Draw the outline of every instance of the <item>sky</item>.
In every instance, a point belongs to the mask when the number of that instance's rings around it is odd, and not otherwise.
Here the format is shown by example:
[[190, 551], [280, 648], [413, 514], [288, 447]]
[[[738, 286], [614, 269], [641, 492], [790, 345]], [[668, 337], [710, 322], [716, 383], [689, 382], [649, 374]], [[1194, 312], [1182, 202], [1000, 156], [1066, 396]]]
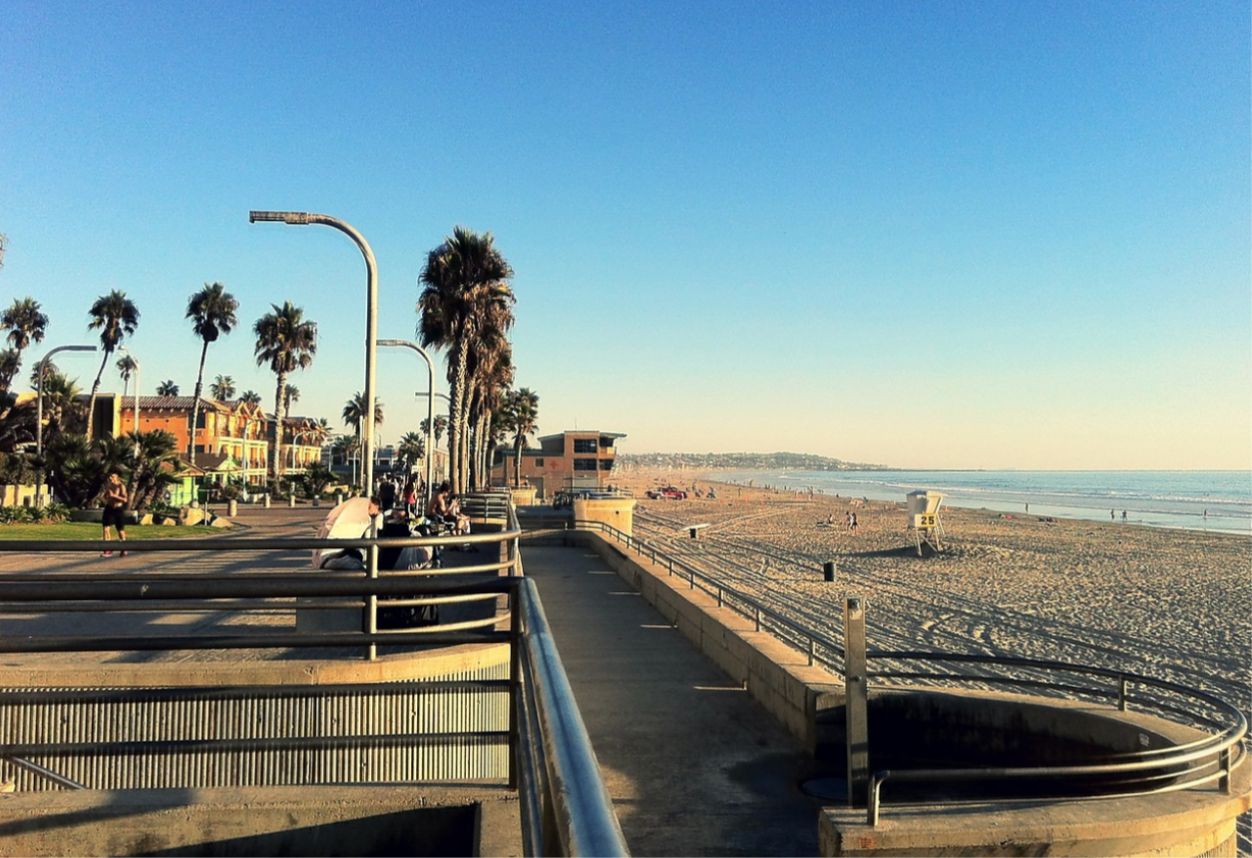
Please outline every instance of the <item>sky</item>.
[[[240, 300], [239, 328], [209, 349], [205, 383], [220, 373], [274, 401], [274, 375], [254, 363], [252, 322], [288, 299], [319, 325], [315, 364], [290, 379], [302, 393], [293, 411], [341, 423], [342, 405], [365, 384], [365, 269], [356, 247], [334, 229], [247, 223], [250, 208], [319, 211], [352, 223], [371, 243], [379, 264], [379, 336], [415, 339], [421, 265], [456, 224], [491, 234], [514, 269], [516, 383], [540, 394], [540, 435], [575, 428], [623, 432], [622, 452], [804, 452], [908, 468], [1245, 469], [1252, 467], [1252, 137], [1248, 2], [602, 3], [97, 3], [0, 0], [0, 225], [8, 240], [0, 304], [32, 295], [52, 320], [26, 365], [55, 345], [93, 342], [86, 311], [97, 296], [120, 288], [143, 314], [129, 347], [141, 363], [144, 394], [166, 378], [192, 392], [200, 349], [184, 313], [188, 297], [206, 282], [221, 282]], [[377, 358], [382, 442], [394, 441], [425, 415], [426, 372], [415, 354], [387, 348]], [[90, 355], [59, 355], [58, 363], [88, 388], [99, 362]], [[111, 360], [101, 389], [121, 388]]]

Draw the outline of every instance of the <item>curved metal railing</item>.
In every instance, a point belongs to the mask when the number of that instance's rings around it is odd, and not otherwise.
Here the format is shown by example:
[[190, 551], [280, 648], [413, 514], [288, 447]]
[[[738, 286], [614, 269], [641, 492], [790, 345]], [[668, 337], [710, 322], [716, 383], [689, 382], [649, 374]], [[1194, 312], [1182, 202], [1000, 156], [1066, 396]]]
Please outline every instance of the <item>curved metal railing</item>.
[[[467, 496], [463, 507], [474, 519], [504, 521], [501, 532], [442, 537], [327, 539], [307, 538], [241, 538], [130, 540], [123, 547], [133, 553], [274, 552], [358, 548], [366, 550], [367, 569], [354, 571], [314, 570], [204, 574], [165, 571], [100, 574], [0, 574], [0, 613], [244, 611], [291, 610], [296, 598], [306, 610], [364, 609], [362, 625], [355, 631], [211, 633], [183, 635], [61, 635], [0, 638], [0, 653], [210, 650], [349, 647], [400, 646], [506, 643], [511, 647], [508, 680], [415, 681], [374, 688], [369, 693], [397, 693], [412, 686], [448, 690], [509, 691], [508, 730], [434, 734], [395, 734], [227, 740], [151, 740], [115, 743], [20, 741], [0, 736], [0, 758], [64, 789], [84, 786], [28, 759], [111, 753], [129, 755], [186, 751], [254, 751], [362, 746], [398, 748], [417, 742], [509, 740], [508, 781], [519, 790], [527, 854], [629, 855], [533, 582], [523, 576], [518, 543], [520, 528], [507, 495]], [[377, 629], [377, 610], [380, 597], [386, 606], [455, 603], [506, 597], [507, 604], [483, 618], [414, 628]], [[498, 546], [500, 559], [448, 568], [381, 572], [376, 568], [379, 549], [457, 545]], [[40, 705], [68, 698], [134, 697], [135, 693], [172, 700], [230, 693], [229, 689], [161, 689], [141, 691], [71, 691], [50, 689], [0, 692], [0, 703]], [[40, 554], [55, 553], [88, 554], [120, 549], [119, 542], [48, 540], [0, 540], [0, 553]], [[336, 688], [265, 689], [281, 695], [335, 694]]]
[[[1168, 792], [1216, 783], [1219, 789], [1229, 791], [1231, 770], [1247, 755], [1243, 742], [1249, 731], [1246, 715], [1236, 706], [1202, 690], [1117, 669], [1055, 661], [986, 655], [920, 651], [868, 649], [865, 657], [882, 662], [905, 662], [975, 664], [1022, 669], [1052, 676], [1060, 673], [1112, 680], [1107, 686], [1093, 686], [985, 672], [976, 674], [936, 671], [910, 671], [888, 668], [867, 673], [870, 678], [927, 681], [939, 686], [977, 682], [1047, 690], [1054, 693], [1087, 695], [1116, 701], [1117, 709], [1125, 711], [1131, 701], [1159, 714], [1172, 716], [1213, 731], [1199, 739], [1182, 744], [1115, 755], [1100, 763], [1057, 766], [987, 767], [932, 769], [879, 769], [870, 776], [866, 800], [868, 823], [877, 825], [883, 784], [887, 781], [956, 783], [984, 780], [1012, 780], [1043, 777], [1075, 779], [1127, 775], [1120, 784], [1128, 789], [1117, 794], [1102, 792], [1100, 797]], [[718, 604], [754, 621], [756, 630], [781, 628], [805, 642], [809, 664], [818, 663], [840, 673], [845, 652], [840, 643], [807, 629], [756, 599], [731, 588], [685, 562], [602, 521], [575, 521], [576, 529], [601, 531], [675, 575], [686, 579], [690, 589], [698, 589], [716, 598]], [[1187, 701], [1187, 707], [1129, 692], [1131, 688], [1154, 689]], [[836, 655], [839, 661], [822, 656], [822, 649]], [[779, 636], [783, 642], [795, 646], [795, 641]], [[1212, 716], [1197, 711], [1197, 705]]]

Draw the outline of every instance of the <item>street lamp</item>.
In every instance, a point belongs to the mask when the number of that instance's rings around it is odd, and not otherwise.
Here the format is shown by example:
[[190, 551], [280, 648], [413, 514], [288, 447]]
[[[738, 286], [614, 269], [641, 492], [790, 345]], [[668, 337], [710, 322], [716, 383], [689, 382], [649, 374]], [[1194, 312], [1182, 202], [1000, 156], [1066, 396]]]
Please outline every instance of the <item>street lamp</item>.
[[[135, 437], [135, 451], [137, 457], [139, 449], [140, 415], [140, 399], [141, 367], [140, 363], [129, 350], [126, 346], [122, 345], [117, 349], [125, 353], [130, 356], [135, 365], [136, 386], [134, 396], [134, 411], [133, 430]], [[194, 434], [195, 428], [191, 427], [193, 446], [194, 444]]]
[[378, 345], [388, 347], [399, 347], [408, 348], [420, 355], [427, 365], [428, 373], [428, 387], [430, 394], [428, 398], [428, 417], [426, 437], [426, 484], [427, 498], [433, 493], [432, 476], [432, 469], [434, 453], [433, 439], [434, 421], [434, 410], [435, 382], [433, 362], [427, 352], [415, 342], [401, 339], [380, 339]]
[[[64, 351], [87, 352], [97, 352], [97, 347], [93, 345], [66, 345], [53, 348], [41, 359], [37, 366], [37, 375], [36, 379], [37, 395], [36, 444], [37, 457], [42, 463], [43, 441], [43, 406], [42, 387], [44, 375], [48, 364], [53, 355]], [[36, 503], [39, 502], [43, 481], [43, 469], [41, 463], [36, 490]]]
[[375, 361], [375, 345], [377, 321], [377, 278], [375, 257], [369, 244], [357, 230], [345, 222], [328, 215], [304, 212], [282, 211], [254, 211], [249, 212], [249, 222], [280, 222], [291, 225], [306, 225], [317, 224], [330, 226], [348, 235], [356, 244], [364, 257], [367, 273], [366, 363], [365, 400], [367, 407], [363, 423], [363, 478], [365, 495], [369, 496], [373, 488], [374, 403], [376, 394]]

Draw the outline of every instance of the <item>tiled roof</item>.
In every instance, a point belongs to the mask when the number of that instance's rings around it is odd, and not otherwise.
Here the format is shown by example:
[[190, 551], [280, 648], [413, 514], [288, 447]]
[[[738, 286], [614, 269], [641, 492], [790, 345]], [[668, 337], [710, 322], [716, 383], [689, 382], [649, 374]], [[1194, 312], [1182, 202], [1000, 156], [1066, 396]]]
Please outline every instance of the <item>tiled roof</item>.
[[197, 454], [197, 467], [207, 472], [222, 470], [222, 465], [229, 460], [234, 467], [229, 470], [235, 470], [239, 467], [228, 454], [220, 453], [213, 454]]
[[[193, 409], [194, 397], [186, 396], [139, 396], [139, 403], [140, 411], [149, 410], [180, 410], [189, 412]], [[229, 405], [206, 397], [201, 397], [201, 410], [212, 410], [229, 413], [231, 409]], [[127, 396], [122, 401], [122, 407], [133, 407], [133, 397]]]

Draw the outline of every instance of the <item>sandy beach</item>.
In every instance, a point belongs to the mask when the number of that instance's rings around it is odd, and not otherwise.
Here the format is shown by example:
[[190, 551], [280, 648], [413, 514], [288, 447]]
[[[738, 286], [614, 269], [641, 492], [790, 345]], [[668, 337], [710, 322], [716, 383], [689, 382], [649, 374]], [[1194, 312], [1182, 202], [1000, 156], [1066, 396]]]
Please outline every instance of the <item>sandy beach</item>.
[[[1030, 516], [944, 507], [944, 550], [935, 557], [918, 558], [902, 502], [888, 503], [713, 483], [695, 472], [631, 470], [614, 479], [639, 499], [634, 535], [662, 544], [747, 594], [760, 597], [785, 614], [816, 629], [837, 630], [845, 596], [858, 595], [867, 599], [871, 647], [935, 649], [1059, 660], [1120, 669], [1206, 688], [1247, 709], [1252, 703], [1249, 674], [1252, 657], [1252, 539], [1244, 536]], [[648, 500], [645, 490], [670, 483], [689, 492], [687, 500]], [[839, 571], [834, 584], [823, 581], [822, 562], [836, 561]], [[692, 524], [708, 524], [693, 541], [685, 529]], [[845, 515], [856, 511], [858, 530], [847, 530]], [[696, 497], [693, 487], [706, 494], [713, 485], [718, 498]]]

